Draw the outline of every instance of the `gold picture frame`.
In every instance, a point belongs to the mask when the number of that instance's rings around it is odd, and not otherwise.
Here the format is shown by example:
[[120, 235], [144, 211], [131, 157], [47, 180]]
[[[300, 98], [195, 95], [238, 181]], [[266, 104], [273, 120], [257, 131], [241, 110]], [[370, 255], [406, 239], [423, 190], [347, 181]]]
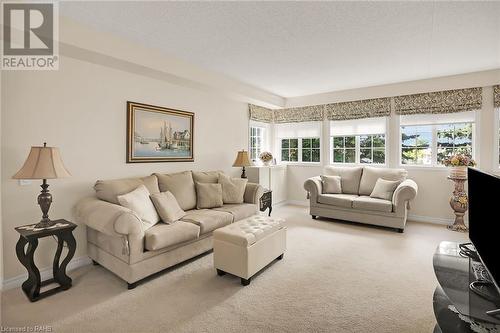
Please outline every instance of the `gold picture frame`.
[[133, 163], [162, 162], [194, 162], [194, 113], [185, 111], [135, 102], [127, 101], [127, 148], [126, 163]]

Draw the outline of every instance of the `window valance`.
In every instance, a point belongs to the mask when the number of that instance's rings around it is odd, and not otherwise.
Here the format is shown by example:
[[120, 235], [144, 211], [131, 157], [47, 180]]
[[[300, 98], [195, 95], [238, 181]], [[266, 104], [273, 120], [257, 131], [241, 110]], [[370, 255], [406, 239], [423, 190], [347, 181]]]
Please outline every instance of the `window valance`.
[[391, 112], [391, 103], [390, 98], [375, 98], [377, 99], [372, 99], [356, 101], [327, 104], [325, 106], [325, 110], [328, 120], [345, 120], [389, 116]]
[[500, 85], [496, 85], [495, 87], [494, 85], [494, 106], [500, 108]]
[[395, 97], [395, 111], [397, 115], [420, 114], [428, 113], [433, 114], [438, 114], [460, 112], [476, 110], [481, 109], [482, 105], [482, 88], [469, 88], [467, 89], [462, 89], [434, 92], [400, 96]]
[[312, 106], [300, 107], [281, 109], [274, 109], [274, 123], [290, 123], [312, 121], [322, 121], [324, 118], [324, 105], [316, 105]]
[[273, 121], [273, 111], [274, 110], [263, 107], [251, 104], [249, 104], [249, 113], [250, 119], [255, 121], [268, 123], [272, 123]]

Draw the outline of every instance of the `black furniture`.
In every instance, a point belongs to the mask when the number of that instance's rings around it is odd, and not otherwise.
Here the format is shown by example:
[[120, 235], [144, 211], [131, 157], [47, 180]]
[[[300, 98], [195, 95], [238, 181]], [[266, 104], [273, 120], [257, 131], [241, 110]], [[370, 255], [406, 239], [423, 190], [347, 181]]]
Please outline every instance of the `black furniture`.
[[272, 191], [270, 190], [266, 190], [260, 199], [260, 211], [265, 211], [266, 209], [270, 209], [269, 210], [268, 216], [270, 216], [272, 211]]
[[[64, 219], [53, 220], [53, 226], [46, 228], [37, 228], [35, 224], [27, 225], [14, 228], [21, 235], [16, 245], [16, 253], [19, 260], [28, 272], [28, 278], [22, 285], [22, 289], [30, 301], [34, 302], [53, 294], [70, 288], [72, 284], [72, 279], [66, 275], [66, 268], [75, 253], [76, 247], [76, 241], [71, 232], [78, 226]], [[39, 271], [34, 262], [34, 254], [37, 247], [39, 238], [54, 236], [57, 238], [57, 248], [53, 263], [53, 278], [42, 282]], [[56, 282], [59, 286], [40, 293], [41, 287], [48, 285]], [[66, 257], [60, 262], [61, 253], [63, 248], [65, 242], [68, 249]]]
[[452, 242], [441, 242], [436, 251], [433, 258], [434, 271], [439, 284], [434, 292], [433, 303], [434, 312], [437, 323], [433, 332], [441, 332], [445, 333], [450, 332], [456, 333], [463, 332], [473, 332], [471, 325], [478, 326], [487, 329], [493, 327], [500, 330], [500, 316], [491, 316], [485, 312], [498, 309], [499, 305], [480, 296], [471, 290], [469, 286], [473, 282], [477, 280], [472, 267], [476, 267], [480, 263], [461, 254], [459, 244]]

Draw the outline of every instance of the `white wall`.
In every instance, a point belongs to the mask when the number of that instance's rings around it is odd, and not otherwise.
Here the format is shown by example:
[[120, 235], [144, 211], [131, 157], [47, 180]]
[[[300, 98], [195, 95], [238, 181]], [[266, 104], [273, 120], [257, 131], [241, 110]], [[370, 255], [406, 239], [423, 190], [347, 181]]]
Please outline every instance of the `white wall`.
[[[287, 98], [287, 107], [310, 105], [352, 100], [392, 96], [406, 94], [479, 86], [483, 86], [483, 107], [478, 113], [478, 120], [476, 130], [476, 159], [481, 170], [499, 172], [494, 163], [495, 139], [495, 131], [498, 130], [498, 125], [494, 120], [493, 96], [492, 85], [500, 83], [500, 70], [488, 71], [448, 77], [424, 80], [337, 92], [292, 98]], [[448, 223], [454, 219], [454, 215], [448, 203], [453, 187], [453, 183], [447, 179], [448, 172], [446, 168], [433, 168], [427, 169], [415, 167], [408, 167], [408, 177], [416, 181], [419, 186], [418, 196], [411, 206], [410, 219], [442, 223]], [[318, 166], [298, 165], [289, 165], [287, 170], [288, 184], [288, 200], [305, 202], [304, 181], [310, 177], [320, 175], [324, 165], [328, 164], [328, 152], [323, 152], [322, 157], [322, 165]], [[399, 140], [399, 123], [396, 115], [392, 115], [389, 122], [388, 135], [389, 154], [387, 158], [389, 167], [399, 167]], [[328, 147], [328, 131], [323, 131], [323, 147]]]
[[[35, 201], [40, 189], [36, 180], [29, 186], [22, 186], [10, 178], [22, 165], [32, 145], [48, 144], [60, 147], [63, 160], [71, 174], [72, 178], [48, 181], [54, 200], [50, 213], [51, 217], [73, 220], [72, 208], [79, 199], [93, 193], [92, 186], [97, 179], [147, 175], [153, 172], [170, 172], [193, 169], [205, 170], [220, 169], [237, 174], [238, 170], [231, 168], [237, 150], [247, 147], [248, 112], [246, 104], [213, 97], [205, 93], [172, 85], [168, 83], [74, 59], [62, 57], [59, 71], [12, 71], [4, 73], [2, 95], [2, 184], [5, 279], [24, 273], [24, 269], [15, 257], [14, 248], [18, 237], [13, 227], [39, 221], [41, 212]], [[125, 164], [126, 116], [126, 100], [141, 102], [195, 112], [194, 146], [195, 163], [161, 163]], [[49, 266], [55, 243], [50, 237], [42, 240], [37, 253], [40, 268]], [[85, 228], [81, 226], [75, 230], [78, 247], [75, 258], [86, 254]]]

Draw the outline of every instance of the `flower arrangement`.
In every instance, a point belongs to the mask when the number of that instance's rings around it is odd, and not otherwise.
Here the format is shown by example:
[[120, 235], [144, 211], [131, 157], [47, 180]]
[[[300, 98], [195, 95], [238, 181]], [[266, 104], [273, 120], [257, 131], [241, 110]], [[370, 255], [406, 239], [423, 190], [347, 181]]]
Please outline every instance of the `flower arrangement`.
[[456, 154], [444, 160], [444, 165], [448, 167], [461, 167], [459, 166], [465, 167], [469, 166], [473, 167], [476, 166], [476, 162], [469, 156], [464, 154]]
[[261, 153], [260, 152], [259, 158], [263, 163], [267, 165], [268, 164], [272, 161], [273, 157], [273, 155], [269, 152], [265, 151]]

